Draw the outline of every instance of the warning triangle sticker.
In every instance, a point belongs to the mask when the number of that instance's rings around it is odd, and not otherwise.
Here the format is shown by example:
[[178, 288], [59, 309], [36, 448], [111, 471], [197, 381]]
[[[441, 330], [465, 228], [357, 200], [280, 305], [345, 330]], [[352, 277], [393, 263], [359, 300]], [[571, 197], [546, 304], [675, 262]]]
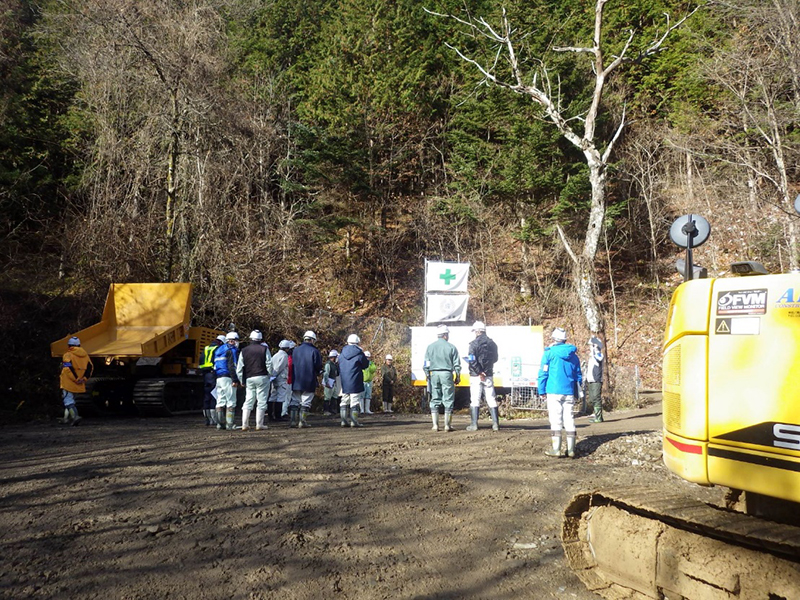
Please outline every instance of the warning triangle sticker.
[[727, 319], [720, 319], [717, 326], [716, 331], [717, 334], [730, 334], [730, 327]]

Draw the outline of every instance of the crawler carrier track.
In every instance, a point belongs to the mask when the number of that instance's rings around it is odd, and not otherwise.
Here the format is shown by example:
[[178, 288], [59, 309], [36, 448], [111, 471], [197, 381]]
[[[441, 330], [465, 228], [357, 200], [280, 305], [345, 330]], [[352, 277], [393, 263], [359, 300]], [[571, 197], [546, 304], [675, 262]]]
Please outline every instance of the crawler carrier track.
[[194, 412], [202, 411], [203, 387], [203, 380], [199, 377], [160, 377], [162, 378], [144, 379], [138, 380], [135, 384], [133, 391], [133, 402], [141, 416], [169, 416]]
[[574, 497], [565, 512], [562, 533], [562, 542], [570, 566], [589, 589], [609, 600], [630, 599], [677, 600], [681, 599], [724, 600], [740, 599], [787, 600], [800, 598], [800, 528], [776, 523], [715, 507], [655, 488], [617, 488], [580, 494]]

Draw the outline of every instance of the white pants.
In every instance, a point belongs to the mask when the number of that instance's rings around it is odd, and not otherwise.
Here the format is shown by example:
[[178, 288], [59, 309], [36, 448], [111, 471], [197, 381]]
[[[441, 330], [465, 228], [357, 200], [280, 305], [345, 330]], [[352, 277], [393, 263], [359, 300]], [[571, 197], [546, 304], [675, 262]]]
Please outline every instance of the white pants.
[[223, 376], [224, 377], [217, 377], [217, 384], [216, 388], [217, 394], [217, 398], [216, 407], [218, 410], [226, 407], [229, 409], [235, 409], [237, 401], [236, 392], [235, 388], [233, 386], [232, 378]]
[[364, 396], [363, 392], [359, 393], [343, 394], [342, 395], [340, 403], [340, 407], [347, 407], [348, 405], [352, 408], [360, 408], [360, 403]]
[[480, 407], [481, 393], [484, 391], [486, 403], [489, 407], [494, 408], [498, 406], [496, 399], [496, 395], [492, 377], [487, 375], [485, 381], [481, 381], [479, 375], [470, 375], [470, 407]]
[[277, 402], [284, 403], [289, 401], [291, 390], [289, 384], [285, 380], [280, 382], [276, 379], [273, 383], [272, 391], [269, 397], [269, 402]]
[[306, 392], [304, 391], [292, 390], [291, 406], [300, 406], [301, 408], [310, 409], [314, 396], [314, 392]]
[[570, 434], [576, 431], [573, 414], [574, 396], [570, 395], [547, 394], [546, 398], [551, 431], [561, 433], [563, 423], [563, 429]]
[[246, 390], [246, 397], [244, 405], [245, 410], [251, 411], [257, 400], [257, 407], [262, 410], [266, 409], [268, 398], [270, 381], [268, 376], [256, 376], [254, 377], [247, 377], [245, 384]]

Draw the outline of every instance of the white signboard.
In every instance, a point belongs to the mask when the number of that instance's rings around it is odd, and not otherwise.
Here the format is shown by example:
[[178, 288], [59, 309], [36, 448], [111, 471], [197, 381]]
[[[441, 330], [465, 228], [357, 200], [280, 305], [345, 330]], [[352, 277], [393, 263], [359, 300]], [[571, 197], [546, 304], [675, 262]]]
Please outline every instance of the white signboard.
[[[494, 382], [496, 387], [535, 387], [544, 347], [543, 338], [543, 328], [539, 326], [488, 326], [486, 334], [497, 344], [499, 360], [494, 367]], [[417, 386], [426, 386], [426, 381], [423, 366], [425, 352], [428, 346], [437, 339], [436, 327], [411, 327], [411, 367], [413, 384]], [[449, 341], [457, 347], [462, 360], [461, 365], [462, 370], [461, 387], [469, 385], [468, 363], [463, 359], [468, 353], [469, 343], [476, 337], [469, 326], [450, 327]]]
[[470, 263], [440, 262], [426, 261], [426, 292], [453, 292], [466, 293], [468, 290], [468, 280]]

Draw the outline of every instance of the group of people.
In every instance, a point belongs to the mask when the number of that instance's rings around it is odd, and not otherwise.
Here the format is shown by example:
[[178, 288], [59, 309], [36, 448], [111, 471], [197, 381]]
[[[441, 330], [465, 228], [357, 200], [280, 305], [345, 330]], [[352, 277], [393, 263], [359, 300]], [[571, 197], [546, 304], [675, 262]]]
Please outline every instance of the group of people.
[[[545, 349], [538, 374], [538, 393], [546, 398], [551, 431], [551, 446], [544, 453], [549, 456], [562, 457], [562, 428], [566, 435], [566, 457], [575, 458], [576, 428], [573, 414], [575, 399], [584, 397], [582, 372], [576, 346], [567, 343], [567, 332], [559, 327], [552, 332], [552, 345]], [[452, 415], [454, 406], [455, 388], [461, 381], [461, 360], [457, 348], [449, 342], [449, 328], [441, 324], [437, 329], [437, 339], [426, 348], [423, 368], [427, 379], [431, 400], [430, 405], [433, 431], [439, 431], [440, 406], [444, 413], [444, 431], [452, 431]], [[471, 421], [467, 431], [477, 431], [481, 397], [485, 398], [492, 420], [492, 429], [497, 431], [499, 427], [498, 408], [493, 380], [494, 365], [498, 359], [497, 344], [486, 335], [486, 325], [477, 320], [471, 328], [475, 337], [469, 344], [468, 354], [464, 359], [469, 366], [470, 384], [470, 411]], [[603, 422], [601, 394], [604, 356], [600, 339], [592, 336], [588, 344], [590, 352], [587, 364], [586, 386], [589, 404], [593, 410], [592, 422]]]
[[[309, 427], [307, 419], [321, 373], [324, 390], [323, 412], [333, 415], [333, 403], [338, 400], [341, 427], [361, 427], [360, 414], [371, 414], [372, 387], [377, 368], [369, 352], [362, 349], [359, 336], [351, 333], [341, 351], [330, 350], [326, 364], [316, 346], [317, 336], [313, 331], [305, 331], [301, 345], [286, 339], [281, 341], [275, 354], [271, 353], [259, 330], [250, 333], [250, 343], [241, 348], [239, 336], [235, 331], [219, 336], [205, 348], [200, 368], [204, 376], [204, 414], [207, 424], [221, 429], [250, 430], [250, 417], [255, 407], [255, 430], [267, 429], [264, 419], [279, 420], [288, 414], [291, 427]], [[551, 431], [551, 445], [544, 453], [552, 457], [562, 457], [562, 429], [566, 435], [566, 456], [575, 457], [576, 431], [573, 413], [575, 399], [584, 397], [582, 372], [576, 346], [567, 343], [567, 331], [559, 327], [552, 331], [553, 343], [544, 351], [538, 376], [538, 393], [546, 398]], [[449, 340], [449, 328], [441, 324], [437, 329], [437, 339], [426, 348], [423, 368], [427, 379], [433, 431], [439, 431], [439, 411], [444, 410], [444, 431], [451, 431], [456, 387], [461, 381], [461, 358], [457, 349]], [[485, 398], [491, 417], [493, 430], [499, 430], [498, 406], [493, 382], [494, 366], [498, 359], [498, 345], [486, 335], [485, 323], [477, 320], [471, 327], [475, 337], [469, 344], [468, 355], [462, 358], [468, 365], [470, 380], [470, 431], [477, 431], [481, 397]], [[92, 375], [93, 365], [77, 337], [71, 337], [62, 360], [60, 384], [64, 409], [64, 422], [75, 425], [80, 422], [74, 395], [85, 391], [85, 382]], [[592, 422], [603, 422], [601, 393], [604, 357], [601, 340], [591, 336], [586, 371], [586, 386], [589, 404], [593, 409]], [[397, 374], [390, 353], [381, 368], [383, 411], [391, 413]], [[246, 388], [241, 427], [235, 424], [238, 387]]]
[[[440, 325], [437, 329], [437, 339], [426, 348], [423, 366], [430, 394], [430, 407], [433, 431], [439, 431], [439, 409], [442, 408], [444, 413], [444, 432], [452, 431], [452, 418], [455, 396], [455, 386], [459, 384], [461, 379], [461, 359], [457, 349], [449, 340], [449, 328], [445, 325]], [[492, 418], [492, 430], [499, 431], [499, 420], [498, 407], [493, 380], [494, 366], [498, 359], [497, 344], [486, 335], [486, 326], [482, 321], [476, 321], [471, 328], [476, 338], [470, 342], [467, 356], [463, 358], [467, 362], [470, 378], [470, 406], [471, 422], [466, 430], [473, 431], [478, 430], [478, 420], [481, 396], [484, 396]]]
[[[204, 359], [200, 366], [204, 376], [204, 413], [207, 425], [214, 425], [219, 429], [250, 430], [250, 417], [255, 407], [255, 430], [266, 429], [265, 414], [271, 420], [278, 420], [289, 415], [290, 427], [304, 428], [309, 426], [307, 419], [318, 385], [318, 378], [321, 373], [324, 390], [323, 411], [332, 415], [332, 403], [338, 400], [342, 426], [361, 427], [360, 414], [371, 414], [372, 387], [377, 368], [369, 352], [360, 348], [361, 340], [356, 334], [349, 335], [342, 351], [330, 350], [327, 362], [323, 365], [322, 354], [316, 346], [318, 336], [312, 331], [305, 331], [301, 345], [285, 339], [278, 344], [278, 351], [272, 355], [259, 330], [250, 333], [250, 343], [241, 348], [238, 333], [234, 332], [219, 336], [204, 349]], [[397, 375], [392, 355], [387, 355], [381, 369], [384, 412], [391, 413]], [[235, 424], [237, 387], [245, 387], [241, 427]]]

